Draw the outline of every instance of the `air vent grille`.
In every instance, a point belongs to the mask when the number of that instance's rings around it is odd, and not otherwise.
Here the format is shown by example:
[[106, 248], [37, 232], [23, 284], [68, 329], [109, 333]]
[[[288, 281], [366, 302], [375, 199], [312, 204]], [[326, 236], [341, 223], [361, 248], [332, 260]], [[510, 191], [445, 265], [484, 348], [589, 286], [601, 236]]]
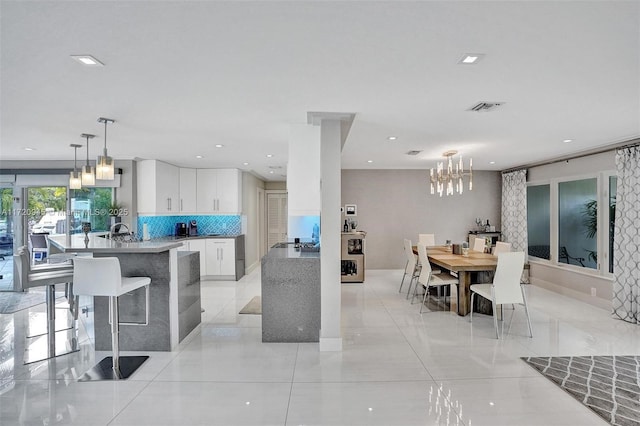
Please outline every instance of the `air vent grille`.
[[410, 150], [412, 151], [408, 151], [406, 154], [411, 156], [415, 156], [422, 152], [421, 150]]
[[470, 111], [481, 112], [485, 112], [492, 111], [505, 104], [503, 103], [505, 102], [479, 102], [467, 110]]

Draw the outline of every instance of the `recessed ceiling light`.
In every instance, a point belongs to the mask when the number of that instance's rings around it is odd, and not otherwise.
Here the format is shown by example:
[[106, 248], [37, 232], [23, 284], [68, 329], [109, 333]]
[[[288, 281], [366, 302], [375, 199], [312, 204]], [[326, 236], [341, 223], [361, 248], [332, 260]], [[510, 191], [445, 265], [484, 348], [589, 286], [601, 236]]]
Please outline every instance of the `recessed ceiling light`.
[[274, 171], [272, 170], [268, 172], [271, 174], [274, 174]]
[[466, 53], [457, 63], [462, 64], [469, 65], [478, 63], [484, 56], [484, 54], [476, 53]]
[[390, 136], [389, 135], [388, 140], [392, 141], [397, 140], [397, 137], [395, 136]]
[[367, 160], [367, 163], [373, 163], [373, 160]]
[[200, 159], [204, 157], [201, 155], [196, 155], [196, 158]]
[[217, 148], [221, 148], [225, 145], [220, 144], [216, 144], [215, 147]]
[[89, 66], [94, 66], [101, 67], [105, 65], [91, 55], [71, 55], [72, 58], [77, 61], [84, 65]]
[[573, 141], [572, 139], [567, 139], [563, 140], [563, 143], [569, 143]]
[[244, 162], [243, 165], [247, 166], [247, 165], [251, 164], [248, 162]]
[[266, 157], [268, 158], [272, 158], [273, 156], [273, 154], [267, 154]]
[[495, 161], [490, 161], [489, 164], [495, 164]]
[[25, 147], [24, 150], [29, 151], [33, 151], [36, 149], [29, 147]]

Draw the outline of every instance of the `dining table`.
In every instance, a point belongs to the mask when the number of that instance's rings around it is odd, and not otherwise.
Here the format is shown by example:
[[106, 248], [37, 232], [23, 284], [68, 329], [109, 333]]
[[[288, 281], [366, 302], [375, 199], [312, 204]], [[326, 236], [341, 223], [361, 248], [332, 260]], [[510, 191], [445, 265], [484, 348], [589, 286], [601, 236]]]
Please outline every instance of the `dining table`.
[[[472, 308], [470, 302], [471, 296], [470, 289], [472, 272], [496, 271], [498, 256], [469, 249], [467, 255], [458, 254], [454, 254], [450, 248], [446, 246], [431, 246], [427, 248], [427, 254], [429, 262], [445, 269], [454, 272], [458, 275], [459, 283], [457, 287], [457, 297], [456, 310], [459, 316], [465, 316], [470, 313]], [[413, 246], [413, 252], [417, 255], [417, 246]]]

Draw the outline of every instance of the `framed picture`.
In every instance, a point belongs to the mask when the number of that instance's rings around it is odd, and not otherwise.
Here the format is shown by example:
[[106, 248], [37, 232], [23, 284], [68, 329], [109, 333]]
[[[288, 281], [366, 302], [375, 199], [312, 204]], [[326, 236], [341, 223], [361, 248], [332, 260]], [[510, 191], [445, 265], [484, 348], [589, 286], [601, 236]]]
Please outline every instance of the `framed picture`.
[[355, 205], [351, 205], [347, 204], [344, 208], [345, 214], [347, 216], [357, 216], [357, 206]]

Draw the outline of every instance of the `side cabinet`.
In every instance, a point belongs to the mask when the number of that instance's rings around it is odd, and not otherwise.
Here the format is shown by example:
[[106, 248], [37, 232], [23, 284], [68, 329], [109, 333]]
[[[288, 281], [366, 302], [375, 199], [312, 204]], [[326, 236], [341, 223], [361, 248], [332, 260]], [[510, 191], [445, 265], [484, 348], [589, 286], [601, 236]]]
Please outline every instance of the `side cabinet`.
[[231, 279], [235, 279], [235, 239], [206, 239], [206, 267], [207, 275], [212, 276], [229, 276]]

